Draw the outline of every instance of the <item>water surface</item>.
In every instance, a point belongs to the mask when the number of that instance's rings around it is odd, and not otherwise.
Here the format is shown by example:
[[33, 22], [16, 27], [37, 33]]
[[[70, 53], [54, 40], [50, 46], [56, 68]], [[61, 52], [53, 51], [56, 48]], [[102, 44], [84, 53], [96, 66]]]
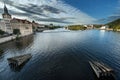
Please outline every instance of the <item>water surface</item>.
[[[49, 31], [41, 33], [36, 33], [35, 35], [28, 37], [23, 38], [19, 44], [14, 41], [3, 44], [0, 45], [0, 49], [1, 49], [5, 50], [3, 51], [5, 52], [0, 54], [0, 80], [96, 80], [96, 77], [90, 66], [88, 62], [90, 60], [97, 60], [103, 62], [111, 67], [115, 70], [116, 78], [116, 80], [120, 80], [120, 33], [118, 32], [101, 31], [97, 30], [85, 30], [87, 31], [83, 31], [59, 32], [54, 31], [50, 32]], [[7, 61], [7, 58], [13, 57], [18, 55], [27, 54], [27, 53], [31, 53], [32, 54], [32, 58], [23, 66], [19, 69], [15, 70], [10, 68], [10, 67]]]

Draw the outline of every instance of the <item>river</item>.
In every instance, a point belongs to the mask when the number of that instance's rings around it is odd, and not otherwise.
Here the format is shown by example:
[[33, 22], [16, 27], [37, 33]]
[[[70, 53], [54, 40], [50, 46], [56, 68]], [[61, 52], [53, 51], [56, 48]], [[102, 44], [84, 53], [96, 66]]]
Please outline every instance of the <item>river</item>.
[[[52, 32], [46, 31], [41, 33], [37, 33], [34, 35], [29, 37], [25, 37], [21, 39], [20, 43], [16, 43], [15, 41], [8, 42], [3, 44], [0, 44], [0, 50], [1, 48], [4, 52], [0, 54], [0, 80], [96, 80], [96, 76], [90, 66], [88, 62], [90, 60], [97, 60], [102, 62], [106, 64], [115, 70], [116, 80], [120, 80], [120, 32], [116, 32], [100, 30], [95, 30], [75, 31], [59, 31], [59, 29], [57, 33], [57, 31], [50, 31]], [[23, 66], [18, 69], [12, 69], [9, 65], [7, 59], [8, 58], [24, 54], [28, 54], [26, 53], [30, 53], [32, 54], [32, 58]]]

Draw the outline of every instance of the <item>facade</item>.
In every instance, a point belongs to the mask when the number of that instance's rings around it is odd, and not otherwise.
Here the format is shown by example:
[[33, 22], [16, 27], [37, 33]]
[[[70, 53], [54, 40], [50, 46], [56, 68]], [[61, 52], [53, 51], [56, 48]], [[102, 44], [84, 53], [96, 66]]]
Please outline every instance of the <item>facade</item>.
[[2, 20], [0, 20], [0, 30], [5, 31], [6, 27], [4, 21]]
[[94, 29], [94, 26], [90, 24], [88, 25], [82, 25], [88, 29]]
[[21, 35], [25, 35], [33, 33], [32, 27], [32, 23], [27, 20], [17, 19], [18, 18], [13, 18], [10, 22], [13, 29], [14, 30], [15, 29], [19, 29], [21, 34]]
[[102, 25], [100, 29], [103, 30], [105, 30], [109, 27], [107, 25], [103, 25], [103, 27]]

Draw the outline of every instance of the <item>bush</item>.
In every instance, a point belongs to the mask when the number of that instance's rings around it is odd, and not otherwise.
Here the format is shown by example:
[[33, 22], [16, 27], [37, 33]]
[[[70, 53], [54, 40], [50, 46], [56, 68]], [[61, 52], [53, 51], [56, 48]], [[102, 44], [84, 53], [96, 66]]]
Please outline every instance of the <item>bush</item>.
[[0, 35], [6, 34], [5, 33], [5, 32], [1, 30], [0, 31]]
[[20, 29], [13, 29], [13, 34], [18, 35], [16, 34], [20, 34]]

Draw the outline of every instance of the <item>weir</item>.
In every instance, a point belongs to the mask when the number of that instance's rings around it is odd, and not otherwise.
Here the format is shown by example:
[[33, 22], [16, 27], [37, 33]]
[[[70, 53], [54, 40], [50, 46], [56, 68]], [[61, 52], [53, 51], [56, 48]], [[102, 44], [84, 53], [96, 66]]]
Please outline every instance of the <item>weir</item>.
[[113, 71], [114, 73], [113, 69], [102, 63], [101, 63], [94, 61], [89, 61], [89, 63], [91, 67], [95, 73], [98, 78], [101, 79], [101, 78], [107, 80], [114, 80]]
[[11, 65], [11, 64], [15, 66], [19, 66], [23, 64], [23, 63], [27, 61], [32, 57], [31, 54], [27, 54], [23, 55], [10, 58], [7, 59], [10, 65]]

